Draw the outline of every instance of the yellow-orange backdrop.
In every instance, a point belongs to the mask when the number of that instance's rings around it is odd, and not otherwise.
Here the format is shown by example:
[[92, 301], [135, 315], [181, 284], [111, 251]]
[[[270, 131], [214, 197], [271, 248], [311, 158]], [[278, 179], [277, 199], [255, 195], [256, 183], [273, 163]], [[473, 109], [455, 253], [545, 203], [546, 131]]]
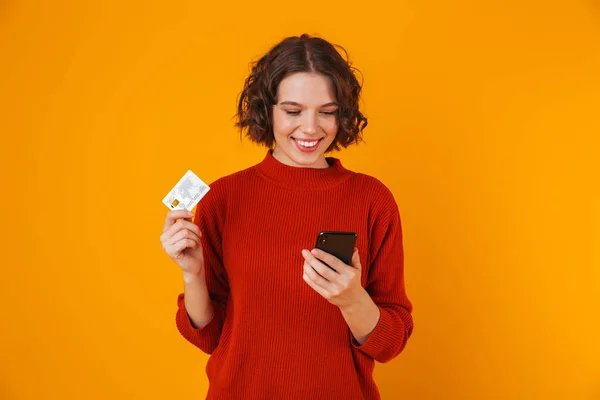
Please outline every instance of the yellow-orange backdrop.
[[240, 139], [231, 122], [236, 100], [250, 63], [282, 37], [308, 31], [345, 46], [365, 76], [364, 103], [369, 122], [365, 144], [339, 153], [346, 166], [378, 177], [391, 188], [401, 209], [405, 238], [407, 291], [414, 304], [415, 333], [404, 353], [390, 363], [376, 366], [375, 376], [385, 399], [600, 399], [600, 236], [599, 187], [600, 79], [600, 5], [591, 1], [520, 1], [492, 2], [427, 0], [384, 4], [310, 1], [302, 2], [146, 2], [12, 1], [0, 5], [0, 97], [2, 238], [0, 399], [139, 399], [204, 398], [207, 384], [203, 368], [208, 357], [180, 338], [174, 325], [175, 301], [182, 284], [178, 269], [163, 252], [158, 240], [166, 211], [160, 200], [189, 167], [208, 182], [262, 160], [265, 150]]

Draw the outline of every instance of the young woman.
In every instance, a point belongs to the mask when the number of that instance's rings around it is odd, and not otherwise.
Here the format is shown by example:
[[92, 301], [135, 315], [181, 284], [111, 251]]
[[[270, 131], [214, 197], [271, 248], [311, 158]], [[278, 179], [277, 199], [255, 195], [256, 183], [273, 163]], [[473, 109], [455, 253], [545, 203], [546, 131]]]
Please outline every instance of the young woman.
[[[379, 399], [380, 395], [373, 378], [374, 361], [388, 362], [402, 351], [413, 330], [412, 306], [405, 292], [401, 222], [397, 205], [391, 192], [376, 178], [347, 170], [338, 159], [324, 156], [327, 152], [359, 142], [367, 120], [359, 110], [360, 86], [348, 61], [328, 42], [320, 38], [304, 35], [284, 39], [255, 63], [242, 91], [238, 106], [237, 125], [252, 140], [269, 148], [263, 160], [254, 166], [217, 180], [199, 204], [194, 215], [184, 210], [172, 211], [167, 214], [161, 241], [165, 250], [183, 271], [184, 291], [177, 298], [176, 326], [183, 337], [210, 356], [206, 366], [209, 382], [208, 399]], [[348, 231], [357, 233], [356, 247], [350, 265], [314, 247], [320, 231]]]

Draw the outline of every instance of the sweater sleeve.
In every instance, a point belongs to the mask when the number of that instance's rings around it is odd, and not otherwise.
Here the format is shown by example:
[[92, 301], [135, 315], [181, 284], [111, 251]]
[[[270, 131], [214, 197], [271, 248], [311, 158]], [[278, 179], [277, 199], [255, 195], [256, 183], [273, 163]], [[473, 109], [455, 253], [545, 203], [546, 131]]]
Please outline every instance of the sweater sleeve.
[[219, 343], [224, 322], [229, 292], [228, 278], [222, 262], [222, 248], [221, 235], [224, 218], [224, 208], [218, 202], [218, 188], [215, 184], [198, 205], [195, 216], [194, 221], [199, 227], [202, 234], [201, 241], [203, 249], [206, 282], [209, 295], [213, 303], [214, 316], [206, 326], [199, 329], [194, 327], [191, 322], [185, 306], [185, 293], [179, 293], [177, 301], [176, 325], [181, 335], [191, 343], [207, 354], [211, 354]]
[[374, 218], [369, 248], [371, 261], [365, 288], [380, 311], [380, 318], [374, 330], [363, 344], [359, 345], [351, 334], [352, 345], [377, 361], [383, 363], [390, 361], [403, 350], [413, 330], [412, 305], [408, 298], [405, 290], [404, 271], [404, 257], [401, 222], [398, 208], [390, 191], [382, 200], [383, 205]]

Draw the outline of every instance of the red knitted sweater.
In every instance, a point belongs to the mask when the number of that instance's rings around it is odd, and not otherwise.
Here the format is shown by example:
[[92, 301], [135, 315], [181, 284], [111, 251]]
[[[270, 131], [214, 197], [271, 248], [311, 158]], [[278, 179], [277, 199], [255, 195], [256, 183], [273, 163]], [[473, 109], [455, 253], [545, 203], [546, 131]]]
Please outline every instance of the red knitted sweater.
[[[263, 161], [252, 167], [217, 180], [197, 208], [194, 221], [201, 228], [206, 270], [206, 282], [213, 302], [215, 315], [205, 328], [194, 329], [185, 309], [183, 292], [178, 296], [177, 327], [182, 336], [210, 356], [206, 368], [209, 385], [207, 399], [333, 399], [379, 399], [380, 395], [372, 376], [375, 361], [388, 362], [402, 351], [413, 329], [412, 306], [405, 293], [401, 223], [397, 205], [391, 192], [375, 178], [345, 169], [337, 158], [328, 158], [330, 168], [320, 169], [291, 167], [278, 162], [269, 151]], [[338, 308], [326, 300], [304, 281], [302, 249], [313, 249], [318, 232], [327, 230], [356, 232], [362, 268], [362, 285], [380, 309], [381, 316], [374, 330], [362, 345], [358, 345]]]

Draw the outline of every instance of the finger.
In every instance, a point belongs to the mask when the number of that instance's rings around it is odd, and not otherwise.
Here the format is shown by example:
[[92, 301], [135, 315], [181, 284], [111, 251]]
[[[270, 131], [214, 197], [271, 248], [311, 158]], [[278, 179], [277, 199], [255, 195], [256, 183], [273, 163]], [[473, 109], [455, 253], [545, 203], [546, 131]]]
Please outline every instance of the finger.
[[310, 277], [313, 282], [326, 289], [332, 288], [332, 283], [325, 278], [316, 271], [309, 263], [305, 261], [303, 269], [304, 274]]
[[182, 239], [176, 243], [171, 246], [167, 252], [170, 256], [174, 258], [178, 258], [183, 251], [188, 248], [196, 249], [199, 245], [194, 241], [190, 239]]
[[311, 252], [312, 255], [323, 262], [330, 266], [334, 269], [340, 274], [344, 272], [344, 268], [348, 268], [348, 266], [343, 262], [336, 257], [324, 251], [315, 248]]
[[[303, 274], [303, 280], [316, 291], [324, 297], [329, 299], [329, 292], [323, 287], [316, 282], [315, 281], [313, 277], [316, 275], [311, 275], [305, 271]], [[307, 268], [312, 269], [310, 266]], [[320, 279], [324, 279], [321, 276]], [[315, 273], [317, 276], [319, 275]]]
[[171, 237], [167, 242], [167, 245], [171, 245], [183, 239], [189, 239], [193, 240], [199, 244], [201, 243], [200, 241], [200, 237], [194, 232], [190, 230], [186, 229], [182, 229]]
[[166, 241], [171, 237], [178, 233], [179, 231], [184, 230], [189, 230], [195, 233], [199, 237], [203, 237], [199, 227], [194, 223], [191, 222], [184, 219], [180, 219], [175, 223], [161, 236], [161, 240]]
[[195, 224], [186, 220], [181, 220], [173, 226], [179, 227], [179, 231], [188, 231], [193, 234], [199, 238], [203, 237], [202, 236], [202, 232], [201, 232], [199, 227]]
[[360, 262], [360, 256], [358, 250], [358, 248], [355, 248], [354, 251], [352, 258], [352, 266], [360, 270], [362, 269], [362, 266]]
[[163, 230], [163, 232], [166, 232], [170, 227], [176, 223], [178, 219], [191, 218], [195, 215], [191, 212], [186, 210], [172, 210], [167, 213]]
[[330, 282], [336, 280], [338, 273], [325, 265], [313, 255], [309, 252], [307, 250], [303, 250], [302, 253], [305, 259], [305, 262], [309, 264], [317, 273], [325, 279]]
[[165, 219], [165, 223], [163, 228], [163, 232], [165, 232], [169, 229], [180, 220], [186, 220], [191, 221], [194, 215], [194, 214], [189, 211], [185, 210], [173, 210], [168, 212]]

